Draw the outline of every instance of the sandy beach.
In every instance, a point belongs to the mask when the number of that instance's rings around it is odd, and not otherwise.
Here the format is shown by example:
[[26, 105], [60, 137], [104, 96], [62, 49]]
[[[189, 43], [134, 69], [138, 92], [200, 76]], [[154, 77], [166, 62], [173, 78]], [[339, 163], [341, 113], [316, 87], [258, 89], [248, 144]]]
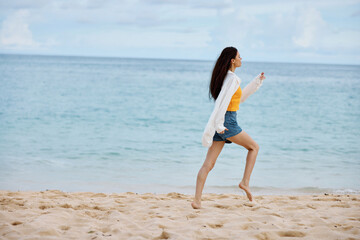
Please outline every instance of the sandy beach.
[[159, 194], [146, 193], [138, 194], [130, 192], [117, 194], [110, 194], [86, 192], [64, 192], [56, 190], [49, 190], [40, 192], [22, 191], [0, 191], [0, 239], [7, 239], [350, 239], [360, 239], [360, 195], [336, 195], [332, 194], [314, 195], [284, 196], [271, 195], [267, 196], [255, 196], [255, 202], [251, 203], [243, 196], [232, 194], [217, 194], [207, 193], [203, 194], [202, 208], [195, 210], [190, 207], [192, 196], [177, 193]]

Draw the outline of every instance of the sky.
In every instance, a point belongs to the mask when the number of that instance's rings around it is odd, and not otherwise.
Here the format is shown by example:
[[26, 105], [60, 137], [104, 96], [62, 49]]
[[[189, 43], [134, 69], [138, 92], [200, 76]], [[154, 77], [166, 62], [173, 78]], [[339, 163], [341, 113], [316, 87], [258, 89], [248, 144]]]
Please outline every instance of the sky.
[[80, 0], [0, 0], [0, 53], [16, 54], [65, 55], [144, 58], [216, 60], [222, 49], [228, 46], [236, 47], [244, 61], [263, 62], [324, 63], [329, 64], [353, 64], [360, 65], [360, 0], [254, 0], [250, 1], [236, 0]]

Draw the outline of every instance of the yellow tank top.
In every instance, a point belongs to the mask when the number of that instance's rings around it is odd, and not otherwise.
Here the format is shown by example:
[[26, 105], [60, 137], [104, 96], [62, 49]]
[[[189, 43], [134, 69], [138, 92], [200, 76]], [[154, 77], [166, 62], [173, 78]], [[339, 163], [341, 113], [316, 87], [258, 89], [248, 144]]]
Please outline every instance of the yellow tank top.
[[239, 87], [232, 97], [228, 107], [227, 110], [228, 111], [237, 111], [239, 108], [240, 101], [242, 93], [242, 91], [240, 87]]

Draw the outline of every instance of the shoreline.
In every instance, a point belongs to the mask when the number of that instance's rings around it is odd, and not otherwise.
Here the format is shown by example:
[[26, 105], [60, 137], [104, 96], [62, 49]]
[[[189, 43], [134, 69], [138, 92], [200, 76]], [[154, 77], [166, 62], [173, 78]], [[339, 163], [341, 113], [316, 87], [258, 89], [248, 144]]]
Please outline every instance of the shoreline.
[[[166, 194], [170, 192], [175, 192], [187, 195], [191, 195], [195, 194], [196, 186], [184, 185], [186, 186], [180, 186], [157, 184], [149, 184], [119, 185], [108, 187], [106, 184], [86, 186], [74, 182], [74, 187], [64, 186], [60, 186], [53, 188], [47, 188], [43, 186], [36, 186], [19, 189], [14, 187], [4, 188], [0, 187], [0, 191], [10, 191], [15, 192], [19, 191], [24, 192], [30, 191], [34, 192], [49, 191], [60, 191], [72, 193], [83, 192], [96, 192], [108, 194], [119, 193], [134, 192], [132, 193], [143, 194], [149, 193], [156, 194]], [[273, 195], [307, 195], [337, 194], [343, 195], [346, 194], [353, 194], [357, 195], [360, 194], [360, 189], [350, 188], [331, 188], [309, 187], [287, 188], [274, 187], [268, 186], [266, 187], [250, 186], [251, 191], [254, 196]], [[238, 185], [229, 186], [211, 185], [205, 184], [203, 191], [203, 193], [230, 194], [236, 194], [245, 196], [245, 192], [238, 187]]]
[[17, 239], [25, 237], [40, 239], [147, 239], [284, 239], [290, 238], [295, 239], [357, 239], [360, 234], [360, 194], [319, 194], [297, 195], [254, 195], [254, 202], [249, 202], [246, 197], [238, 194], [232, 194], [202, 193], [202, 209], [192, 209], [190, 205], [194, 196], [175, 192], [161, 194], [145, 193], [140, 194], [131, 192], [117, 193], [77, 192], [66, 192], [58, 190], [36, 191], [14, 191], [0, 190], [0, 236], [6, 239]]

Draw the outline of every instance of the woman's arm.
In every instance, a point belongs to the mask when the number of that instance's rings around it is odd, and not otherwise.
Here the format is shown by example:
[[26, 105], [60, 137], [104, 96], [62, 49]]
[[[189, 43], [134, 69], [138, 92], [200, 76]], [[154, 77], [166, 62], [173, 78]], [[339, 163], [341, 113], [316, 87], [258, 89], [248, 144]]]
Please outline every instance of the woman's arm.
[[241, 100], [240, 99], [240, 104], [244, 102], [247, 98], [258, 90], [262, 84], [265, 77], [261, 74], [260, 74], [252, 80], [242, 91]]

